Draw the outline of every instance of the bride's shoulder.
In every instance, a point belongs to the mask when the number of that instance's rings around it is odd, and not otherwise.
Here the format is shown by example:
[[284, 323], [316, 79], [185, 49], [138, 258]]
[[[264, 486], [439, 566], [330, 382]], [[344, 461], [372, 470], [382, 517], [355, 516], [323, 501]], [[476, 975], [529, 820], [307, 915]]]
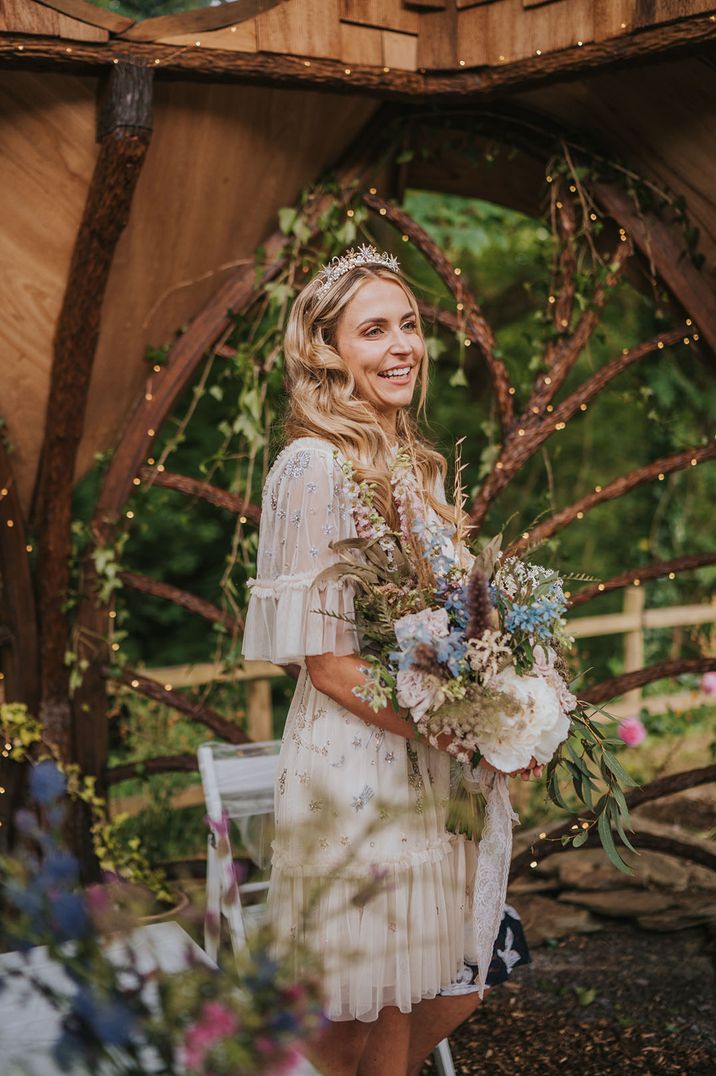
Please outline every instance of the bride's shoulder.
[[274, 460], [266, 479], [266, 487], [284, 477], [293, 478], [299, 477], [320, 459], [328, 459], [340, 462], [343, 456], [333, 443], [324, 438], [311, 436], [303, 436], [295, 439], [284, 446]]

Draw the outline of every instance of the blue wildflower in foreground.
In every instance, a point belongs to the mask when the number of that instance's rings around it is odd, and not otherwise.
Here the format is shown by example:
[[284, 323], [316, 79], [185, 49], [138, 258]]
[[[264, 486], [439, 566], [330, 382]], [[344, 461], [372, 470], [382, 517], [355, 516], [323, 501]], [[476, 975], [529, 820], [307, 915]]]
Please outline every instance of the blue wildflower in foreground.
[[49, 806], [65, 794], [66, 788], [66, 779], [53, 761], [49, 760], [43, 760], [33, 766], [30, 772], [30, 789], [32, 797], [39, 805]]

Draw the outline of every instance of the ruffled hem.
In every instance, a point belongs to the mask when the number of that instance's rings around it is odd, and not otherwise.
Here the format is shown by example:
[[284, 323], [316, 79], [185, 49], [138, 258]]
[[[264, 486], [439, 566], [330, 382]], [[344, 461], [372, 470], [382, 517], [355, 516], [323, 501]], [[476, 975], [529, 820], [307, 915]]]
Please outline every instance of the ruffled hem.
[[446, 858], [454, 848], [456, 837], [446, 833], [437, 840], [420, 849], [406, 852], [398, 856], [375, 859], [366, 859], [355, 856], [347, 861], [345, 856], [325, 856], [313, 859], [307, 863], [304, 859], [299, 861], [281, 849], [277, 841], [272, 844], [273, 851], [272, 864], [284, 874], [294, 878], [314, 878], [319, 876], [340, 879], [364, 880], [385, 869], [400, 871], [410, 870], [427, 863], [438, 863]]
[[443, 988], [452, 984], [463, 967], [467, 894], [467, 862], [465, 841], [456, 840], [451, 854], [407, 868], [383, 865], [379, 875], [360, 881], [316, 875], [310, 878], [293, 876], [274, 865], [268, 899], [268, 917], [275, 934], [277, 952], [289, 957], [297, 980], [307, 971], [299, 958], [302, 946], [320, 955], [323, 963], [322, 982], [326, 1015], [333, 1021], [351, 1020], [374, 1021], [384, 1006], [394, 1006], [407, 1013], [419, 1002], [437, 996]]
[[279, 577], [275, 580], [250, 580], [251, 598], [247, 612], [242, 652], [247, 660], [268, 660], [280, 665], [302, 662], [305, 656], [331, 653], [341, 657], [359, 651], [358, 634], [354, 626], [353, 588], [337, 582], [329, 582], [319, 587], [314, 585], [315, 573], [289, 577]]

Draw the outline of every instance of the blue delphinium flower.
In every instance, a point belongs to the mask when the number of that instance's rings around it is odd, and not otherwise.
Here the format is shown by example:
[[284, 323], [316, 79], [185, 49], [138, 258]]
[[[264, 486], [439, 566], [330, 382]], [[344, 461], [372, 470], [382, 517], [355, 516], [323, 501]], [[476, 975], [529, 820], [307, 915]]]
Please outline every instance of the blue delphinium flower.
[[534, 635], [543, 640], [549, 639], [552, 635], [555, 623], [560, 619], [565, 607], [558, 597], [543, 596], [530, 605], [517, 603], [513, 604], [505, 619], [504, 624], [506, 630], [511, 633], [521, 631], [530, 636]]
[[73, 999], [73, 1012], [91, 1028], [98, 1039], [107, 1046], [121, 1047], [131, 1040], [135, 1025], [135, 1016], [120, 997], [103, 997], [98, 991], [83, 987], [77, 993]]
[[30, 791], [33, 799], [40, 805], [49, 806], [63, 796], [66, 790], [66, 779], [53, 761], [48, 759], [35, 764], [30, 771]]
[[463, 670], [463, 662], [467, 649], [462, 632], [454, 628], [447, 636], [435, 639], [434, 643], [437, 659], [441, 663], [445, 665], [454, 677], [458, 677]]
[[445, 602], [445, 608], [453, 615], [453, 619], [457, 626], [463, 629], [467, 626], [468, 620], [468, 613], [466, 604], [467, 594], [467, 587], [463, 586], [459, 588], [451, 591]]
[[50, 897], [50, 909], [51, 925], [58, 938], [63, 941], [76, 940], [86, 935], [90, 926], [85, 900], [82, 894], [64, 891]]

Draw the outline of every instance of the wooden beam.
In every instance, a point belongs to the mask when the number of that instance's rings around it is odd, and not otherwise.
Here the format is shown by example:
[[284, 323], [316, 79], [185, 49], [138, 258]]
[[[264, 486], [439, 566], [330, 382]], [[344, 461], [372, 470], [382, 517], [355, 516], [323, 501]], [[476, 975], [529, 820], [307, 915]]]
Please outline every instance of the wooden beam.
[[610, 592], [633, 584], [637, 579], [642, 583], [649, 580], [671, 576], [687, 571], [716, 564], [716, 552], [706, 552], [686, 555], [668, 560], [643, 565], [616, 576], [604, 582], [586, 587], [571, 597], [570, 609], [583, 604], [604, 593]]
[[235, 617], [211, 603], [177, 587], [149, 577], [128, 571], [119, 572], [119, 577], [124, 585], [147, 594], [172, 602], [210, 621], [223, 624], [230, 631], [242, 632], [244, 624], [241, 618]]
[[86, 0], [35, 0], [41, 5], [83, 22], [102, 28], [112, 33], [122, 33], [134, 24], [134, 19], [114, 13]]
[[702, 658], [669, 660], [609, 679], [579, 693], [580, 699], [595, 705], [607, 702], [632, 690], [660, 680], [685, 674], [700, 675], [707, 672], [716, 670], [716, 655]]
[[690, 56], [698, 55], [698, 49], [716, 40], [716, 16], [699, 15], [614, 37], [490, 67], [427, 72], [424, 68], [417, 72], [389, 70], [377, 66], [352, 65], [348, 76], [344, 61], [316, 58], [309, 60], [289, 54], [240, 53], [226, 50], [114, 39], [104, 44], [76, 42], [69, 48], [57, 39], [10, 34], [0, 36], [0, 65], [26, 68], [95, 69], [123, 59], [175, 75], [217, 82], [234, 81], [292, 88], [304, 87], [336, 93], [364, 94], [384, 99], [417, 100], [475, 101], [573, 78], [583, 78], [593, 72], [636, 61], [640, 63], [688, 51]]
[[[64, 657], [69, 647], [69, 627], [65, 607], [70, 579], [71, 529], [71, 506], [76, 457], [83, 431], [87, 398], [99, 333], [103, 299], [116, 245], [127, 222], [134, 189], [149, 143], [151, 123], [148, 102], [152, 71], [134, 65], [114, 64], [104, 89], [108, 100], [101, 108], [100, 148], [70, 264], [66, 288], [53, 343], [54, 352], [38, 483], [34, 500], [38, 534], [38, 600], [42, 649], [39, 714], [48, 740], [56, 744], [64, 759], [72, 758], [69, 673]], [[84, 772], [96, 773], [90, 765]]]
[[[144, 778], [156, 773], [179, 772], [196, 772], [198, 768], [197, 756], [193, 753], [182, 753], [173, 755], [144, 759], [118, 764], [108, 769], [106, 775], [106, 782], [108, 786], [135, 777]], [[113, 806], [116, 810], [116, 802]]]
[[601, 182], [591, 183], [589, 188], [604, 210], [624, 228], [652, 268], [661, 278], [692, 320], [711, 351], [712, 357], [716, 357], [716, 292], [706, 273], [700, 271], [688, 257], [681, 227], [675, 220], [667, 222], [647, 210], [639, 211], [626, 193], [616, 185]]
[[183, 694], [172, 687], [165, 687], [157, 681], [149, 678], [136, 671], [126, 667], [116, 672], [110, 666], [103, 666], [99, 672], [108, 680], [124, 684], [136, 692], [179, 711], [192, 719], [205, 725], [220, 738], [234, 744], [250, 742], [248, 736], [234, 721], [215, 710]]
[[216, 506], [244, 516], [254, 524], [259, 525], [261, 508], [244, 498], [206, 482], [183, 475], [159, 469], [155, 466], [145, 466], [140, 469], [138, 477], [148, 484], [175, 490], [188, 496], [202, 499]]
[[656, 479], [660, 476], [676, 472], [716, 458], [716, 440], [703, 446], [695, 447], [669, 457], [663, 457], [618, 477], [602, 487], [598, 487], [591, 493], [549, 517], [510, 545], [508, 555], [518, 555], [528, 548], [548, 539], [598, 505], [623, 496], [639, 485]]

